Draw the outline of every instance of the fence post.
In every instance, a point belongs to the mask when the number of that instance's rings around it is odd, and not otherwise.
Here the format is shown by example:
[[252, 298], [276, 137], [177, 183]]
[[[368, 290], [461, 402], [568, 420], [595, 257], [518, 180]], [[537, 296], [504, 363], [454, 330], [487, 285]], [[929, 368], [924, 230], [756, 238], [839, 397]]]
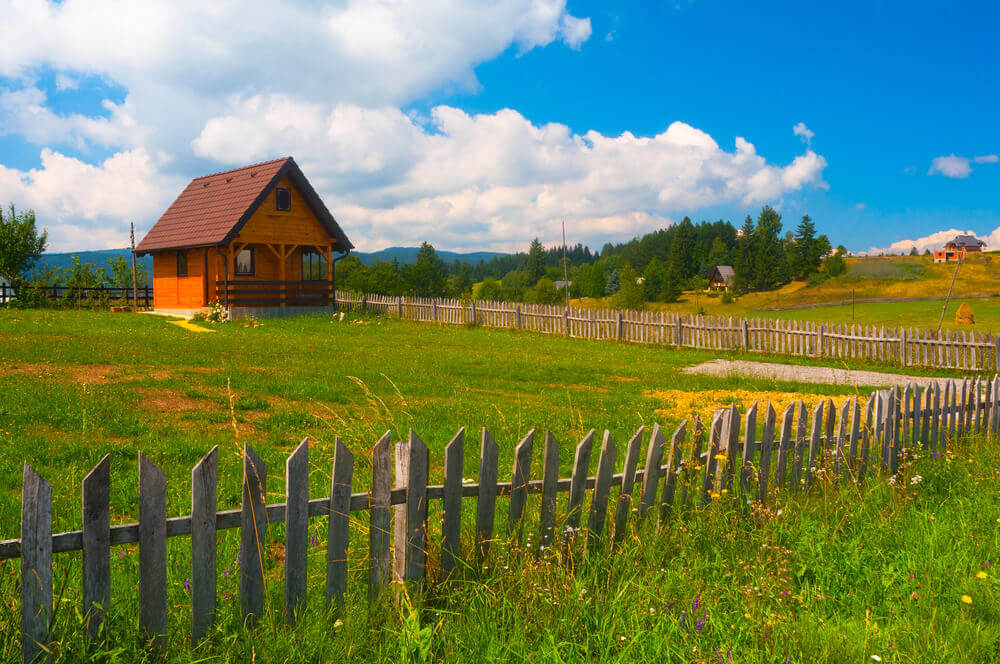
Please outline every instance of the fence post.
[[522, 328], [521, 309], [520, 303], [515, 306], [515, 319], [516, 329], [520, 330]]
[[51, 485], [39, 475], [29, 464], [25, 463], [23, 473], [21, 528], [21, 615], [22, 661], [28, 663], [45, 653], [44, 646], [49, 640], [50, 620], [53, 610], [52, 573], [52, 494]]
[[475, 300], [471, 300], [471, 311], [472, 321], [471, 321], [474, 325], [477, 321], [477, 316]]
[[437, 298], [432, 299], [432, 310], [433, 320], [437, 323], [438, 319]]
[[564, 336], [569, 336], [569, 323], [568, 316], [569, 312], [568, 308], [564, 308], [563, 313], [563, 330]]
[[675, 345], [679, 347], [682, 346], [683, 338], [683, 316], [680, 314], [676, 314]]
[[817, 336], [816, 357], [823, 357], [824, 353], [824, 325], [820, 324], [817, 328]]
[[403, 297], [399, 295], [397, 301], [398, 315], [401, 320], [403, 317], [404, 310]]
[[994, 370], [1000, 370], [1000, 334], [994, 333], [993, 344], [994, 355], [993, 360], [993, 366]]
[[617, 327], [616, 336], [618, 341], [622, 341], [624, 334], [624, 328], [623, 313], [620, 311], [618, 311], [617, 316]]
[[749, 324], [747, 319], [741, 319], [741, 350], [745, 352], [749, 349]]
[[906, 343], [906, 333], [905, 329], [901, 329], [900, 334], [900, 362], [903, 367], [908, 365], [906, 353], [907, 348]]

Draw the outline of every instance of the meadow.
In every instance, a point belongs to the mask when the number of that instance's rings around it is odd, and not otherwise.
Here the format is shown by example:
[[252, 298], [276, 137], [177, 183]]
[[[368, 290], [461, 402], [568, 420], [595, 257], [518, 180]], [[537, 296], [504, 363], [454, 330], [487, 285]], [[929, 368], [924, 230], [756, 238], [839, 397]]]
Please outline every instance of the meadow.
[[[974, 329], [981, 331], [1000, 329], [1000, 275], [995, 253], [968, 257], [955, 275], [955, 263], [935, 264], [930, 257], [864, 257], [847, 259], [848, 270], [844, 275], [813, 285], [800, 281], [793, 281], [773, 291], [746, 293], [728, 304], [718, 296], [709, 296], [703, 292], [686, 291], [675, 303], [648, 303], [649, 309], [691, 314], [701, 312], [710, 315], [771, 318], [893, 327], [898, 326], [936, 328], [944, 308], [943, 329], [970, 329], [955, 324], [955, 313], [964, 301], [972, 308], [976, 322]], [[857, 302], [854, 306], [835, 303], [878, 298], [916, 298], [936, 299], [898, 302]], [[608, 298], [582, 298], [573, 302], [580, 307], [608, 307]], [[953, 276], [955, 281], [951, 300], [944, 306]]]
[[[914, 457], [893, 486], [877, 480], [860, 488], [821, 483], [806, 497], [783, 496], [746, 518], [727, 500], [636, 531], [619, 551], [567, 565], [534, 557], [518, 545], [499, 542], [486, 569], [469, 569], [447, 584], [432, 581], [409, 601], [370, 608], [364, 598], [364, 515], [355, 515], [359, 546], [351, 545], [352, 580], [344, 614], [328, 614], [322, 607], [323, 523], [311, 524], [319, 541], [310, 556], [311, 611], [294, 629], [280, 624], [280, 526], [273, 531], [270, 617], [254, 632], [240, 629], [235, 577], [236, 533], [220, 534], [222, 605], [216, 635], [193, 651], [185, 643], [190, 608], [184, 538], [169, 540], [169, 649], [155, 658], [143, 648], [135, 629], [136, 547], [115, 547], [110, 632], [117, 646], [101, 654], [108, 661], [454, 661], [675, 661], [679, 662], [864, 661], [907, 662], [986, 661], [1000, 656], [1000, 596], [993, 569], [1000, 540], [1000, 447], [972, 436], [959, 442], [942, 463]], [[441, 476], [444, 446], [459, 427], [467, 427], [466, 476], [476, 477], [478, 430], [487, 426], [501, 447], [501, 468], [510, 468], [513, 446], [530, 428], [551, 429], [561, 443], [561, 477], [568, 473], [574, 444], [590, 429], [608, 429], [620, 443], [654, 419], [667, 429], [709, 402], [802, 396], [811, 404], [821, 396], [850, 394], [852, 388], [685, 375], [679, 369], [720, 355], [464, 327], [441, 327], [373, 317], [308, 317], [210, 326], [214, 333], [193, 333], [152, 316], [80, 311], [1, 310], [0, 329], [0, 540], [18, 536], [21, 465], [26, 460], [53, 484], [56, 531], [79, 527], [79, 481], [105, 453], [112, 452], [112, 522], [136, 519], [135, 455], [140, 449], [166, 472], [169, 516], [188, 513], [190, 469], [213, 445], [220, 445], [220, 509], [239, 506], [240, 445], [250, 442], [274, 471], [267, 502], [283, 500], [283, 459], [305, 435], [311, 439], [311, 496], [328, 493], [333, 443], [339, 436], [357, 457], [356, 492], [367, 487], [370, 448], [384, 431], [416, 430], [430, 448], [432, 482]], [[78, 554], [56, 554], [58, 662], [84, 658], [78, 612]], [[0, 562], [0, 659], [16, 658], [18, 560]]]

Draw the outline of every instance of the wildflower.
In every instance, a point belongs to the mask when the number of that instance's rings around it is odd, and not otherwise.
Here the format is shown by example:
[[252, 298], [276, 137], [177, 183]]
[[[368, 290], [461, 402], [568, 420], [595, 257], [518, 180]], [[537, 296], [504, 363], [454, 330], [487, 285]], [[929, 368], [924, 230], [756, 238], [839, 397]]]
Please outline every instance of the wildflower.
[[727, 454], [725, 453], [718, 453], [713, 457], [717, 460], [721, 461], [725, 461], [727, 458]]
[[915, 485], [921, 483], [923, 479], [921, 475], [915, 475], [911, 477], [910, 482], [911, 485]]
[[972, 604], [972, 600], [971, 596], [967, 595], [962, 595], [961, 597], [961, 601], [966, 604], [970, 605]]
[[343, 622], [341, 619], [337, 619], [333, 625], [334, 629], [339, 629], [343, 626]]
[[976, 578], [980, 579], [984, 579], [988, 578], [988, 574], [984, 571], [980, 571], [976, 574]]
[[626, 640], [626, 636], [622, 635], [619, 638], [621, 642], [624, 642]]
[[876, 655], [871, 655], [870, 657], [873, 661], [877, 662], [881, 662], [882, 661], [880, 656]]
[[910, 599], [912, 600], [916, 600], [918, 597], [918, 593], [915, 591], [911, 593]]

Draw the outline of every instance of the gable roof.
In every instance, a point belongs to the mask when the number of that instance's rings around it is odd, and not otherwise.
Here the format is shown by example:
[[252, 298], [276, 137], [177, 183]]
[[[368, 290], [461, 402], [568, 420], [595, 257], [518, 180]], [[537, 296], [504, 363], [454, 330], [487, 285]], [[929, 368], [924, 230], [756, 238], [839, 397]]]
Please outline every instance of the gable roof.
[[293, 159], [288, 157], [195, 178], [176, 199], [145, 236], [134, 251], [140, 255], [154, 251], [202, 246], [227, 245], [245, 224], [283, 177], [287, 176], [298, 189], [316, 217], [332, 237], [337, 239], [337, 251], [351, 250], [353, 246]]
[[954, 237], [946, 246], [952, 245], [960, 247], [981, 246], [985, 246], [985, 242], [972, 235], [962, 234]]
[[713, 271], [717, 272], [722, 279], [729, 285], [735, 276], [735, 272], [732, 266], [724, 265], [718, 265], [713, 267]]

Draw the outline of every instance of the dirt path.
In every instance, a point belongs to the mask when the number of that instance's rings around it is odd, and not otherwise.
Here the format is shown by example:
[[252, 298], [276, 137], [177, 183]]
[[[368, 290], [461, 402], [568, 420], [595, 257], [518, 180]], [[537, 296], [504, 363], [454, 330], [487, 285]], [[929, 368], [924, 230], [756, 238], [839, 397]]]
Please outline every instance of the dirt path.
[[684, 373], [710, 375], [723, 377], [737, 375], [761, 378], [771, 378], [782, 381], [875, 387], [903, 387], [911, 383], [926, 386], [937, 380], [942, 385], [950, 379], [945, 378], [921, 377], [873, 371], [853, 370], [814, 366], [808, 366], [736, 360], [723, 360], [719, 359], [684, 368]]

